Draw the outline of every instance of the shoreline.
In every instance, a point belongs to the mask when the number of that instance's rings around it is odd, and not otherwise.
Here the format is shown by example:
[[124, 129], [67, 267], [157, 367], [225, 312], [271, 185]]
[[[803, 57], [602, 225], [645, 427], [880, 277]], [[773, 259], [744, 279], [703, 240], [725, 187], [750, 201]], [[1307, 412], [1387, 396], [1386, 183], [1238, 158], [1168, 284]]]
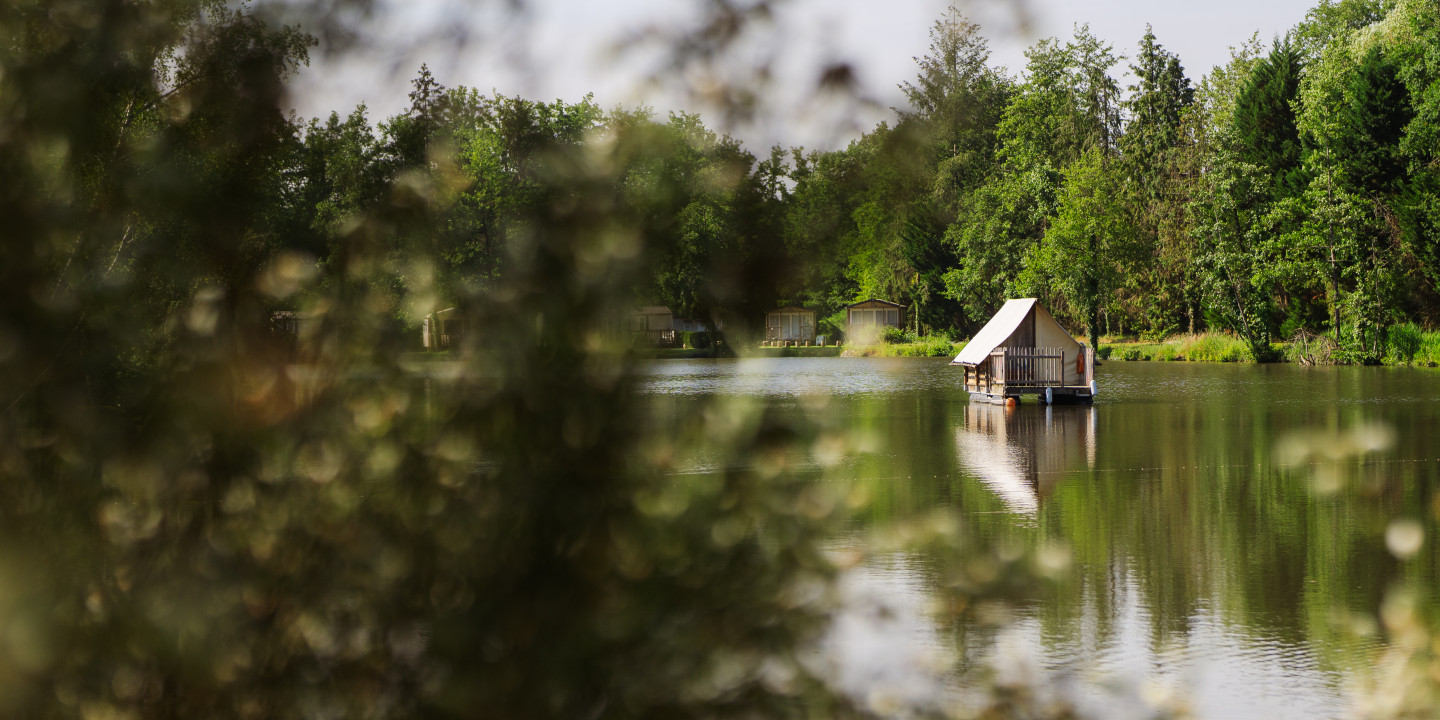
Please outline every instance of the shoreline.
[[[1360, 362], [1350, 357], [1330, 339], [1322, 336], [1310, 338], [1304, 343], [1284, 342], [1271, 344], [1275, 359], [1266, 363], [1257, 363], [1247, 345], [1237, 337], [1222, 333], [1171, 336], [1163, 340], [1150, 342], [1126, 339], [1102, 340], [1097, 355], [1098, 361], [1185, 362], [1322, 365], [1370, 365], [1429, 368], [1440, 368], [1440, 331], [1421, 334], [1411, 347], [1408, 360], [1390, 349], [1379, 362]], [[888, 344], [767, 347], [748, 348], [738, 353], [731, 349], [701, 348], [645, 348], [634, 351], [634, 358], [649, 360], [688, 359], [711, 359], [719, 357], [762, 358], [822, 358], [845, 357], [912, 358], [954, 358], [969, 341], [950, 342], [939, 337], [920, 342]], [[414, 359], [424, 362], [450, 358], [450, 352], [419, 352]]]

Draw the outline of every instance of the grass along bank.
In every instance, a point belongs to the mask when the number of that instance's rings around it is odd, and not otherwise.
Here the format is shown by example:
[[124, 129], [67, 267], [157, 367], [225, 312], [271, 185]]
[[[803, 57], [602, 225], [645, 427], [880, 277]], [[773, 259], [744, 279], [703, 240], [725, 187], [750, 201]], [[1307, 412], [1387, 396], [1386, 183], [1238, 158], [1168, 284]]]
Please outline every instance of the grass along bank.
[[944, 335], [930, 335], [916, 338], [912, 336], [900, 336], [901, 342], [891, 342], [885, 341], [863, 345], [846, 345], [843, 354], [847, 357], [954, 357], [963, 347], [966, 342], [956, 342]]
[[[1378, 357], [1355, 350], [1352, 345], [1325, 335], [1300, 335], [1287, 342], [1274, 344], [1275, 355], [1280, 361], [1311, 365], [1372, 364], [1407, 366], [1440, 367], [1440, 332], [1427, 332], [1412, 323], [1393, 327], [1387, 336], [1383, 355]], [[1144, 342], [1102, 339], [1098, 353], [1100, 359], [1138, 361], [1255, 362], [1254, 354], [1243, 340], [1226, 332], [1174, 336], [1158, 342]]]
[[1247, 344], [1237, 337], [1222, 333], [1205, 333], [1201, 334], [1176, 336], [1158, 342], [1107, 342], [1102, 338], [1097, 355], [1102, 359], [1121, 360], [1219, 362], [1254, 362], [1255, 358]]

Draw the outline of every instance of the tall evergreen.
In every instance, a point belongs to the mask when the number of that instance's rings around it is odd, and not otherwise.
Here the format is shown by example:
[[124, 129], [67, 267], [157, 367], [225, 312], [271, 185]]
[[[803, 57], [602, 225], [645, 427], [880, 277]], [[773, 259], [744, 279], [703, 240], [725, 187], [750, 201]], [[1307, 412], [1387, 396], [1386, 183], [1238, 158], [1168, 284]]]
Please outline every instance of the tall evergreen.
[[1350, 182], [1360, 191], [1370, 195], [1389, 194], [1397, 190], [1405, 173], [1405, 159], [1400, 152], [1400, 143], [1406, 127], [1413, 115], [1408, 91], [1391, 60], [1377, 44], [1364, 54], [1348, 84], [1348, 102], [1341, 107], [1339, 120], [1342, 131], [1333, 138], [1331, 144]]
[[1134, 64], [1129, 67], [1136, 79], [1124, 104], [1129, 119], [1120, 142], [1138, 251], [1148, 254], [1151, 262], [1140, 264], [1126, 280], [1126, 289], [1142, 330], [1153, 335], [1163, 335], [1185, 326], [1193, 330], [1197, 292], [1192, 286], [1191, 247], [1185, 232], [1194, 174], [1181, 166], [1191, 158], [1176, 150], [1184, 143], [1193, 143], [1193, 133], [1187, 131], [1186, 120], [1195, 103], [1195, 91], [1177, 56], [1161, 47], [1148, 25]]
[[1235, 139], [1243, 157], [1261, 168], [1271, 180], [1272, 196], [1276, 198], [1293, 196], [1302, 192], [1306, 183], [1302, 163], [1302, 146], [1296, 120], [1295, 102], [1299, 91], [1303, 66], [1299, 53], [1287, 36], [1275, 42], [1270, 55], [1256, 65], [1236, 101], [1234, 120]]
[[1179, 142], [1184, 112], [1194, 104], [1195, 91], [1177, 56], [1167, 51], [1157, 43], [1153, 30], [1149, 26], [1141, 41], [1136, 64], [1129, 66], [1137, 81], [1129, 87], [1130, 96], [1123, 105], [1130, 118], [1121, 141], [1122, 150], [1137, 174], [1145, 181], [1153, 181], [1160, 173], [1166, 153]]

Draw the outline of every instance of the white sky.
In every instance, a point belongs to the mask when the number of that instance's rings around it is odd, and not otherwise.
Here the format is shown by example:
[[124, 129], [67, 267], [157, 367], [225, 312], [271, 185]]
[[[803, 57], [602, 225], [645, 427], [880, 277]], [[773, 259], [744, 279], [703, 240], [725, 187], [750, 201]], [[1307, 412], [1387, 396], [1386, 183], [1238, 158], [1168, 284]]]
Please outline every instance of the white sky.
[[[892, 115], [887, 108], [904, 103], [897, 85], [915, 76], [914, 57], [927, 53], [929, 29], [947, 4], [944, 0], [785, 0], [770, 27], [761, 27], [742, 47], [739, 65], [768, 63], [775, 75], [751, 121], [731, 125], [685, 91], [688, 82], [671, 74], [660, 87], [645, 82], [652, 75], [668, 75], [660, 54], [633, 35], [646, 27], [673, 28], [683, 25], [701, 3], [693, 0], [529, 0], [520, 15], [509, 11], [507, 2], [476, 3], [459, 0], [376, 0], [383, 4], [366, 35], [373, 40], [365, 52], [340, 61], [318, 49], [295, 83], [293, 102], [301, 117], [345, 113], [365, 102], [373, 123], [407, 108], [409, 84], [424, 61], [442, 85], [469, 87], [535, 99], [576, 101], [592, 91], [602, 107], [646, 105], [662, 113], [675, 109], [700, 111], [709, 127], [731, 132], [758, 153], [773, 143], [821, 148], [837, 147]], [[1028, 32], [1018, 26], [1016, 4], [994, 0], [962, 0], [960, 7], [991, 39], [992, 63], [1017, 74], [1024, 68], [1024, 49], [1041, 37], [1070, 38], [1073, 23], [1090, 22], [1092, 32], [1129, 58], [1149, 22], [1160, 44], [1178, 55], [1193, 83], [1229, 57], [1229, 49], [1258, 32], [1265, 42], [1298, 23], [1317, 0], [1029, 0], [1023, 6], [1030, 23]], [[855, 68], [861, 92], [872, 104], [827, 102], [813, 93], [819, 67], [846, 60]]]

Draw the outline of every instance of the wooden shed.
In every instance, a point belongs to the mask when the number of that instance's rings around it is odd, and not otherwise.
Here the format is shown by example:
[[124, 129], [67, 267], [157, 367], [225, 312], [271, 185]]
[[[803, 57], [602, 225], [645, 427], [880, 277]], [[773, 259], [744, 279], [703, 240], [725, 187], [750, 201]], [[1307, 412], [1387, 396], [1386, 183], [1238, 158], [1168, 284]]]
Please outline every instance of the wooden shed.
[[764, 345], [771, 346], [813, 345], [815, 341], [815, 315], [813, 311], [797, 307], [785, 307], [766, 313]]
[[1091, 401], [1096, 391], [1093, 349], [1087, 348], [1070, 335], [1035, 298], [1010, 299], [965, 347], [951, 364], [963, 367], [965, 387], [974, 399], [1002, 403], [1008, 398], [1019, 398], [1023, 395], [1035, 395], [1046, 402], [1065, 400]]
[[901, 327], [903, 320], [903, 305], [876, 299], [870, 299], [847, 306], [847, 334], [856, 338], [877, 336], [881, 329], [887, 327]]

